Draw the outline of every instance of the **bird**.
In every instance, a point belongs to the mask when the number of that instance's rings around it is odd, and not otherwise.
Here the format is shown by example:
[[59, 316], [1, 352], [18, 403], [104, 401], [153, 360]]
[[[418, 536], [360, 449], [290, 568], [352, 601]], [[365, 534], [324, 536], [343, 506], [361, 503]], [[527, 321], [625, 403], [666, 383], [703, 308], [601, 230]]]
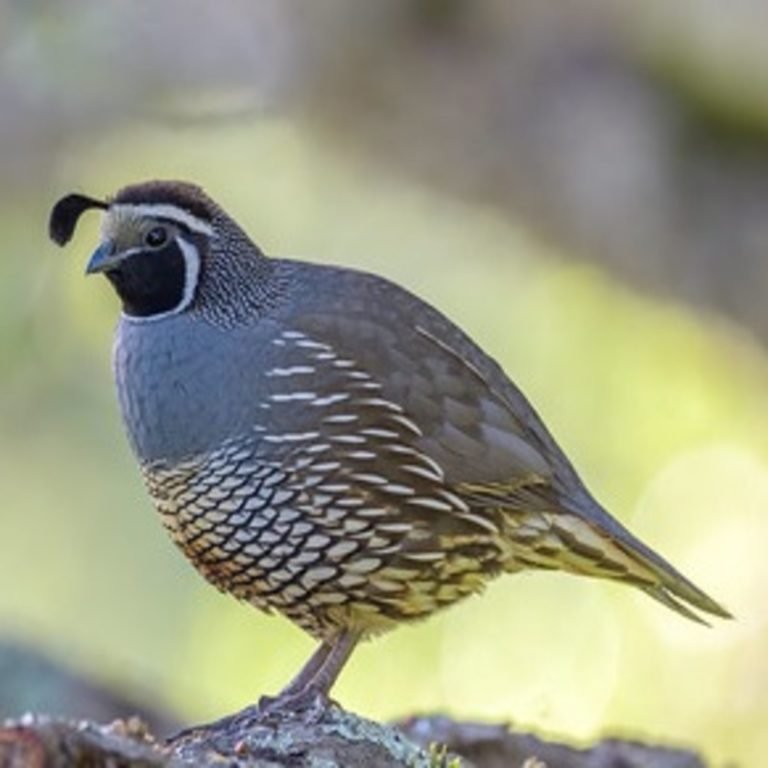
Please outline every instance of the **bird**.
[[363, 271], [267, 256], [226, 211], [199, 186], [185, 181], [150, 180], [128, 185], [104, 200], [72, 192], [52, 206], [48, 234], [60, 247], [71, 241], [81, 214], [93, 208], [103, 213], [100, 243], [88, 262], [86, 272], [105, 276], [122, 303], [113, 352], [114, 375], [122, 419], [148, 491], [173, 541], [212, 585], [266, 612], [280, 612], [317, 640], [317, 648], [295, 677], [268, 703], [279, 709], [325, 700], [357, 644], [404, 623], [418, 620], [478, 592], [495, 576], [527, 570], [556, 570], [632, 585], [685, 617], [705, 623], [701, 614], [730, 619], [730, 614], [606, 511], [590, 492], [529, 401], [498, 364], [443, 313], [392, 281]]

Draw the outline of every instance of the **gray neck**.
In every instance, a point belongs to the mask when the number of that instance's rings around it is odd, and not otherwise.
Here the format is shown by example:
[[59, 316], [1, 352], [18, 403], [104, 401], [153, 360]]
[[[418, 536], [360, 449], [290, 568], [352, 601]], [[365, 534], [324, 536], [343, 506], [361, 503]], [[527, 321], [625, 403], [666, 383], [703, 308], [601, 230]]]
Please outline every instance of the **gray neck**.
[[210, 323], [219, 327], [228, 328], [252, 324], [269, 312], [277, 305], [284, 294], [286, 276], [275, 267], [276, 262], [266, 257], [263, 253], [232, 220], [222, 214], [213, 220], [213, 228], [216, 234], [210, 241], [210, 252], [203, 262], [195, 299], [190, 308], [190, 313], [200, 315]]

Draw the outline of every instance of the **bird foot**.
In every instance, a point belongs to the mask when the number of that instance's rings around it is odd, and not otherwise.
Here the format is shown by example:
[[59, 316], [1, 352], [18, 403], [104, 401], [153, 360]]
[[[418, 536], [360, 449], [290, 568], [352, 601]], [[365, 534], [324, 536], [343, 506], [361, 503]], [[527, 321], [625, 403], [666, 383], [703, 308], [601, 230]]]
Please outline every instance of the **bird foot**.
[[249, 706], [236, 713], [207, 724], [190, 727], [179, 732], [169, 738], [168, 742], [174, 744], [212, 732], [223, 733], [236, 731], [244, 731], [261, 726], [274, 726], [287, 719], [297, 720], [307, 725], [314, 725], [320, 722], [330, 706], [336, 704], [324, 692], [310, 686], [298, 691], [286, 691], [274, 696], [261, 696], [257, 704]]
[[319, 722], [330, 706], [334, 704], [326, 693], [311, 685], [310, 685], [297, 691], [287, 690], [273, 697], [267, 695], [260, 697], [258, 707], [258, 721], [281, 719], [288, 717], [300, 719], [307, 724], [315, 724]]

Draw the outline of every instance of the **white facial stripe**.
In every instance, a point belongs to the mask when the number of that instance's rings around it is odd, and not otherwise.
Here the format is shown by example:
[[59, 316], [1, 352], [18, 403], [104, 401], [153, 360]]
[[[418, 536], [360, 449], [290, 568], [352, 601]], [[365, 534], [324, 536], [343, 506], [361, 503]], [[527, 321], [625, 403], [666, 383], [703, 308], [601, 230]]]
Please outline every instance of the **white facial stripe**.
[[112, 204], [109, 209], [119, 214], [124, 212], [141, 217], [161, 218], [178, 222], [194, 232], [211, 236], [214, 230], [209, 223], [181, 208], [171, 204], [146, 204]]
[[181, 311], [187, 307], [193, 299], [196, 290], [201, 267], [198, 249], [190, 243], [186, 242], [183, 238], [179, 237], [177, 243], [184, 257], [185, 267], [185, 282], [183, 296], [179, 305], [175, 311]]
[[[185, 280], [182, 298], [177, 306], [167, 311], [152, 315], [145, 316], [123, 315], [124, 319], [133, 323], [144, 323], [153, 322], [181, 313], [190, 305], [194, 297], [200, 272], [201, 265], [199, 252], [192, 244], [185, 241], [182, 237], [177, 237], [176, 241], [183, 255], [185, 267]], [[145, 249], [133, 249], [141, 251]]]

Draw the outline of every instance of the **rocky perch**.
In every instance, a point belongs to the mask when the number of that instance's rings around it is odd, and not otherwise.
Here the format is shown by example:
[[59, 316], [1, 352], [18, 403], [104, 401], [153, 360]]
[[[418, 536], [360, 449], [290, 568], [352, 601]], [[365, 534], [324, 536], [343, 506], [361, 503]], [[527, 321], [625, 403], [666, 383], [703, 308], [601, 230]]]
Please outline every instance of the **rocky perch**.
[[705, 764], [695, 752], [610, 738], [587, 748], [577, 748], [512, 730], [506, 726], [458, 722], [442, 717], [418, 717], [387, 725], [370, 721], [331, 705], [319, 712], [257, 716], [248, 710], [210, 725], [191, 728], [163, 742], [152, 736], [140, 719], [117, 720], [108, 726], [33, 715], [5, 721], [0, 729], [0, 768], [61, 768], [68, 766], [123, 768], [133, 767], [196, 766], [203, 768], [346, 768], [357, 766], [368, 768], [705, 768]]

